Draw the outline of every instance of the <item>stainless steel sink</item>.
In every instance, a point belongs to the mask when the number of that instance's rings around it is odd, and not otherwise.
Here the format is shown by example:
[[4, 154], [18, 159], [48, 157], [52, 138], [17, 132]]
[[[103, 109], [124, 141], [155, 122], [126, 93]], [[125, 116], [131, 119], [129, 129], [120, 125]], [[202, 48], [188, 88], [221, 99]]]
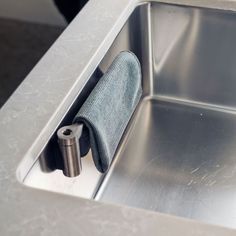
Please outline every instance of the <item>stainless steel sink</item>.
[[[236, 45], [236, 13], [225, 11], [191, 7], [178, 6], [150, 2], [139, 5], [131, 15], [94, 73], [94, 75], [99, 71], [105, 72], [116, 55], [122, 50], [131, 50], [137, 55], [142, 65], [144, 95], [130, 122], [121, 141], [111, 168], [106, 175], [101, 175], [95, 168], [90, 154], [82, 160], [83, 166], [82, 174], [75, 178], [68, 178], [63, 175], [61, 170], [55, 170], [54, 164], [57, 160], [56, 142], [54, 134], [34, 165], [30, 167], [28, 173], [24, 178], [23, 183], [31, 187], [49, 190], [87, 198], [93, 198], [98, 201], [122, 204], [170, 214], [214, 224], [236, 228]], [[95, 76], [91, 76], [86, 85], [61, 123], [58, 127], [70, 123], [74, 115], [90, 92], [96, 82]], [[18, 171], [25, 167], [19, 166]]]

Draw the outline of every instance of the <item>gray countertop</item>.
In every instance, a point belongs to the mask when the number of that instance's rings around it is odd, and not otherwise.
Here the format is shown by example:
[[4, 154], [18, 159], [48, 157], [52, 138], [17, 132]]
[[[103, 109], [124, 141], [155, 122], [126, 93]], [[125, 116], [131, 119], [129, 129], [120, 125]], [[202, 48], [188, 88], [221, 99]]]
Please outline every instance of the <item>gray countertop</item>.
[[[108, 0], [91, 0], [45, 55], [3, 107], [0, 111], [0, 190], [1, 194], [0, 201], [0, 235], [125, 235], [215, 235], [236, 235], [236, 230], [204, 224], [194, 221], [158, 213], [121, 206], [111, 205], [69, 196], [30, 188], [23, 185], [22, 181], [28, 170], [23, 166], [31, 166], [54, 131], [78, 93], [109, 47], [120, 29], [137, 4], [142, 1], [134, 0], [120, 0], [115, 2]], [[236, 1], [230, 0], [163, 0], [162, 2], [213, 8], [236, 11]]]

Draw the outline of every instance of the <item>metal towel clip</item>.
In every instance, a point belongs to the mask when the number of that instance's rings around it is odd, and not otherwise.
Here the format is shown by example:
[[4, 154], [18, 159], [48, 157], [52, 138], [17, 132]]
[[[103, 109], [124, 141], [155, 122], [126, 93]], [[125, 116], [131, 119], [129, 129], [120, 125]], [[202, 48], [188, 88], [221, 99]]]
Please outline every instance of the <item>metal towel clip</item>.
[[83, 125], [81, 124], [72, 124], [74, 125], [65, 126], [61, 128], [57, 131], [57, 135], [60, 149], [62, 154], [64, 164], [64, 168], [63, 172], [65, 176], [70, 177], [74, 177], [80, 175], [82, 168], [80, 152], [79, 139], [81, 137]]

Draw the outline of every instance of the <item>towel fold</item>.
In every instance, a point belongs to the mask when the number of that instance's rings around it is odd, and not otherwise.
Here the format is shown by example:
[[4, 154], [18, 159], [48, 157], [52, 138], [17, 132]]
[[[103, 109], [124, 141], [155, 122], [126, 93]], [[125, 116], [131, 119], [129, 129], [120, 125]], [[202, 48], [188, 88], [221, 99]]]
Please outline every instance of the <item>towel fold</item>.
[[[93, 159], [96, 167], [102, 173], [106, 172], [109, 168], [123, 133], [142, 95], [141, 80], [141, 71], [140, 64], [136, 56], [130, 52], [126, 51], [120, 53], [115, 59], [105, 74], [101, 78], [79, 111], [74, 120], [74, 122], [83, 123], [84, 125], [82, 139], [80, 143], [83, 145], [82, 149], [87, 150], [91, 147]], [[89, 139], [85, 137], [89, 134]]]

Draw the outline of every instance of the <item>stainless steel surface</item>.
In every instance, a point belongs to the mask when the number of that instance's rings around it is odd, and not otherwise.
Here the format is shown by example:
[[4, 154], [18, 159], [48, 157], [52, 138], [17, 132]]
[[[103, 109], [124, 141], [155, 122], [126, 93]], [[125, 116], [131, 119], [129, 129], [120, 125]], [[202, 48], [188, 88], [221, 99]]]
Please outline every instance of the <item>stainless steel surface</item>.
[[[235, 229], [228, 229], [216, 226], [212, 226], [198, 222], [150, 211], [145, 211], [127, 207], [123, 205], [117, 206], [87, 199], [71, 197], [67, 195], [88, 196], [96, 189], [102, 177], [90, 168], [91, 155], [82, 160], [83, 164], [83, 172], [77, 178], [67, 178], [58, 170], [53, 170], [47, 161], [39, 163], [38, 159], [54, 156], [53, 150], [47, 149], [49, 140], [54, 137], [56, 130], [70, 120], [68, 116], [75, 105], [80, 105], [83, 101], [83, 91], [91, 81], [90, 77], [103, 58], [105, 64], [120, 50], [125, 48], [123, 41], [139, 56], [144, 74], [144, 92], [150, 98], [145, 98], [129, 126], [119, 151], [127, 149], [124, 141], [128, 139], [127, 148], [130, 144], [129, 135], [135, 130], [135, 121], [139, 122], [140, 109], [151, 109], [159, 111], [162, 107], [155, 108], [154, 104], [169, 104], [174, 115], [175, 108], [185, 107], [183, 114], [188, 113], [185, 106], [190, 107], [190, 114], [205, 108], [208, 115], [216, 112], [215, 116], [210, 117], [217, 128], [228, 127], [222, 139], [227, 140], [229, 136], [234, 137], [233, 130], [223, 122], [228, 121], [233, 124], [234, 109], [228, 98], [226, 103], [212, 98], [208, 101], [215, 104], [208, 104], [206, 100], [194, 101], [189, 96], [177, 97], [163, 94], [160, 96], [155, 94], [158, 83], [153, 61], [157, 63], [153, 54], [154, 44], [153, 14], [151, 10], [158, 6], [147, 4], [147, 9], [140, 7], [139, 17], [131, 23], [129, 33], [115, 39], [118, 33], [136, 6], [144, 1], [128, 0], [113, 1], [105, 0], [90, 0], [84, 9], [70, 25], [58, 40], [46, 54], [0, 111], [0, 184], [1, 193], [0, 204], [0, 230], [2, 235], [33, 235], [37, 234], [50, 235], [111, 235], [111, 233], [119, 235], [167, 235], [174, 236], [186, 234], [193, 236], [198, 235], [216, 236], [220, 235], [235, 236]], [[236, 13], [236, 2], [232, 0], [161, 0], [165, 2], [203, 7], [200, 11], [204, 12], [205, 18], [199, 25], [207, 24], [211, 21], [213, 12], [218, 15], [221, 22], [229, 16], [233, 18], [235, 13], [227, 12], [229, 9]], [[232, 160], [233, 150], [232, 145], [224, 143], [229, 149], [222, 150], [222, 159], [218, 153], [217, 158], [227, 165], [225, 169], [231, 170], [229, 166]], [[113, 169], [110, 173], [114, 182], [116, 164], [122, 156], [122, 152], [118, 152]], [[225, 196], [230, 196], [224, 191], [218, 191], [217, 195], [221, 203]], [[225, 11], [204, 11], [204, 7], [221, 9]], [[175, 175], [168, 183], [164, 187], [173, 186], [175, 181]], [[214, 140], [207, 140], [206, 148], [212, 145]], [[191, 139], [202, 143], [195, 135]], [[223, 180], [223, 176], [218, 175], [217, 180]], [[212, 27], [208, 27], [208, 31], [203, 33], [210, 33]], [[228, 36], [224, 38], [223, 43], [227, 43]], [[209, 171], [210, 163], [204, 166]], [[163, 167], [172, 165], [168, 161]], [[200, 99], [205, 99], [205, 96], [201, 96], [197, 93]], [[105, 187], [110, 181], [103, 181]], [[210, 202], [205, 209], [211, 209]], [[175, 157], [181, 162], [184, 158]], [[234, 188], [230, 188], [229, 192], [233, 193]], [[34, 188], [27, 187], [21, 183], [26, 184]], [[191, 12], [194, 8], [186, 8], [187, 9]], [[221, 131], [215, 131], [219, 136]], [[126, 168], [129, 163], [123, 163]], [[164, 5], [157, 5], [165, 9]], [[213, 183], [214, 188], [219, 185]], [[213, 164], [215, 158], [211, 157]], [[233, 203], [231, 196], [229, 202]], [[169, 152], [174, 150], [174, 145]], [[169, 160], [174, 160], [170, 155]], [[142, 114], [141, 119], [146, 115]], [[214, 40], [218, 41], [217, 36]], [[60, 193], [51, 193], [56, 191]]]
[[79, 124], [73, 124], [73, 125], [61, 127], [57, 132], [58, 141], [60, 150], [62, 154], [64, 165], [64, 167], [63, 172], [65, 176], [70, 177], [74, 177], [80, 175], [82, 168], [80, 152], [79, 139], [81, 137], [83, 125]]
[[144, 101], [131, 124], [131, 129], [119, 151], [113, 168], [103, 183], [96, 198], [105, 202], [114, 202], [199, 220], [209, 223], [232, 227], [236, 228], [236, 112], [235, 108], [236, 102], [236, 74], [235, 67], [236, 61], [234, 44], [236, 37], [234, 26], [236, 22], [236, 13], [196, 8], [152, 4], [151, 11], [151, 26], [153, 65], [153, 90], [148, 99]]
[[[138, 57], [142, 66], [143, 76], [144, 98], [130, 122], [116, 155], [113, 165], [107, 176], [97, 176], [94, 187], [88, 195], [93, 197], [97, 190], [95, 199], [99, 201], [122, 204], [174, 215], [229, 227], [236, 228], [236, 147], [236, 94], [235, 69], [236, 59], [233, 47], [236, 36], [234, 29], [236, 22], [236, 14], [231, 12], [153, 3], [147, 3], [138, 7], [131, 16], [98, 66], [100, 71], [105, 72], [116, 55], [123, 50], [132, 50]], [[37, 164], [31, 171], [30, 176], [25, 179], [26, 184], [37, 187], [36, 175], [42, 176], [46, 173], [39, 173]], [[89, 185], [88, 179], [82, 179], [76, 178], [76, 184], [83, 184], [84, 180]], [[54, 192], [56, 188], [45, 183], [43, 187]], [[46, 182], [54, 177], [50, 173]], [[94, 167], [93, 173], [97, 172]]]
[[235, 48], [236, 34], [235, 29], [236, 17], [235, 13], [195, 8], [185, 8], [173, 6], [161, 5], [153, 4], [152, 11], [152, 30], [154, 79], [154, 94], [166, 96], [170, 96], [175, 98], [212, 104], [219, 106], [226, 106], [235, 109], [236, 105], [236, 97], [235, 93], [236, 85], [236, 72], [235, 68], [236, 60], [236, 46]]
[[236, 227], [236, 113], [220, 111], [200, 105], [194, 106], [190, 103], [180, 103], [174, 100], [168, 101], [151, 98], [143, 101], [131, 125], [129, 133], [126, 137], [125, 144], [121, 148], [110, 174], [106, 178], [99, 191], [96, 199], [106, 202], [112, 202], [167, 213], [211, 223], [232, 227]]

